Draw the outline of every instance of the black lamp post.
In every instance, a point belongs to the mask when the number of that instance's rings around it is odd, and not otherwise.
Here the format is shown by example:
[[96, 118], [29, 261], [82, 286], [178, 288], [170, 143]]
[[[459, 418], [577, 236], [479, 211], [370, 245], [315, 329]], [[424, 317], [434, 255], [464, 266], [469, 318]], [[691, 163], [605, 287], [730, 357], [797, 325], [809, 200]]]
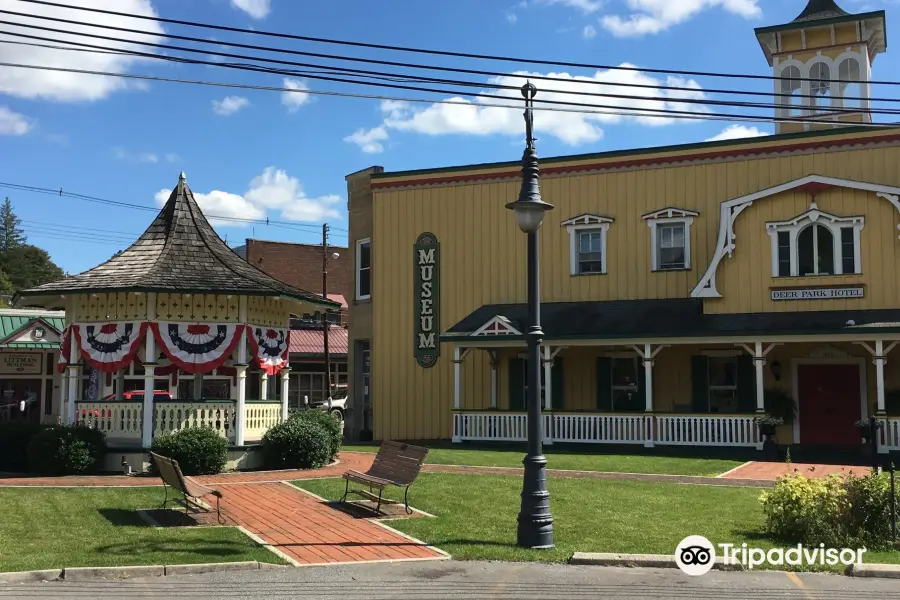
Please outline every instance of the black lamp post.
[[522, 161], [522, 184], [518, 200], [507, 204], [506, 208], [514, 211], [516, 223], [527, 236], [527, 294], [529, 325], [526, 335], [527, 347], [527, 453], [523, 461], [524, 473], [521, 507], [518, 522], [517, 544], [522, 547], [533, 548], [554, 548], [553, 523], [546, 484], [546, 460], [542, 450], [543, 424], [541, 410], [540, 347], [543, 335], [540, 324], [539, 261], [538, 231], [541, 226], [545, 212], [554, 207], [541, 199], [539, 180], [539, 165], [534, 145], [533, 130], [533, 100], [537, 92], [536, 87], [529, 82], [521, 90], [525, 99], [526, 145]]

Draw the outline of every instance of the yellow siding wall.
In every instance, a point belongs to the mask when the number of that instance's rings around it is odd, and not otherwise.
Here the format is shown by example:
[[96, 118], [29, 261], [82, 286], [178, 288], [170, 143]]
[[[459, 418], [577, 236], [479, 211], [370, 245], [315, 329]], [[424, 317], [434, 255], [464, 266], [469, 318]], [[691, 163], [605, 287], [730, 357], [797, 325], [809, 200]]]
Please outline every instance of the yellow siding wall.
[[[713, 163], [600, 173], [574, 173], [544, 178], [542, 182], [543, 197], [557, 207], [548, 214], [541, 232], [541, 289], [544, 302], [688, 297], [713, 256], [718, 235], [720, 203], [812, 174], [900, 186], [900, 147], [883, 147], [791, 156], [751, 158]], [[372, 403], [377, 438], [436, 439], [450, 436], [453, 381], [451, 348], [446, 344], [436, 367], [418, 368], [413, 357], [413, 244], [419, 233], [432, 231], [441, 243], [440, 327], [443, 332], [483, 304], [525, 302], [525, 239], [504, 204], [518, 197], [518, 181], [501, 181], [402, 189], [374, 190], [373, 277]], [[768, 220], [793, 217], [807, 210], [810, 198], [799, 193], [761, 200], [737, 219], [737, 249], [733, 258], [723, 260], [717, 281], [726, 299], [707, 302], [708, 311], [723, 312], [754, 310], [803, 310], [806, 303], [791, 300], [776, 307], [767, 299], [771, 282], [771, 245], [763, 224]], [[822, 302], [817, 306], [832, 308], [897, 306], [898, 298], [895, 268], [897, 213], [883, 199], [839, 189], [818, 196], [819, 207], [843, 215], [864, 213], [862, 277], [848, 279], [868, 286], [866, 299]], [[640, 215], [669, 206], [699, 211], [691, 230], [691, 271], [652, 273], [650, 269], [650, 229]], [[584, 212], [615, 218], [608, 235], [608, 275], [572, 277], [569, 273], [569, 236], [561, 222]], [[487, 394], [491, 371], [485, 352], [475, 352], [466, 360], [465, 382], [479, 382]], [[830, 283], [827, 279], [806, 278], [796, 284]], [[500, 373], [501, 391], [507, 383]]]

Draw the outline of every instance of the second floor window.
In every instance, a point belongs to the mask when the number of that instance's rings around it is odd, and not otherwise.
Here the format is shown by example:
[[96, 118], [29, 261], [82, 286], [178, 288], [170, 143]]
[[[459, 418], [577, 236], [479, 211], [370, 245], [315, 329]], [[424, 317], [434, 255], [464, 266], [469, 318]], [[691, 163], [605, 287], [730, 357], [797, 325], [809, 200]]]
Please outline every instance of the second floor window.
[[685, 255], [686, 246], [685, 225], [681, 223], [669, 225], [660, 225], [657, 229], [659, 238], [658, 243], [658, 270], [679, 269], [686, 268]]
[[651, 232], [651, 271], [687, 270], [691, 268], [690, 233], [694, 218], [700, 214], [692, 210], [669, 207], [642, 216], [650, 228]]
[[865, 220], [863, 216], [841, 217], [822, 211], [813, 203], [808, 211], [788, 221], [767, 223], [766, 227], [772, 240], [772, 276], [777, 277], [798, 277], [828, 275], [855, 274], [861, 272], [861, 252], [860, 239]]
[[371, 295], [371, 243], [370, 239], [357, 240], [356, 249], [356, 298], [359, 300], [369, 299]]
[[579, 275], [594, 275], [607, 273], [607, 239], [610, 226], [614, 220], [604, 216], [585, 213], [564, 221], [560, 224], [568, 230], [570, 243], [570, 274], [574, 276]]
[[604, 232], [598, 230], [579, 232], [579, 241], [578, 270], [579, 274], [598, 273], [603, 273]]

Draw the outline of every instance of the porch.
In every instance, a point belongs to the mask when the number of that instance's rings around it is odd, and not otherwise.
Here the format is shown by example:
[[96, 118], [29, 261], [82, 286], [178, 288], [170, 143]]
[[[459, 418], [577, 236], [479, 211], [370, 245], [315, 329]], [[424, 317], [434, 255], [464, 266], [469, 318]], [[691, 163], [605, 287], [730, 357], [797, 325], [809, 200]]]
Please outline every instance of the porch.
[[[784, 414], [784, 423], [775, 429], [774, 441], [779, 445], [862, 448], [863, 437], [855, 423], [875, 416], [882, 425], [877, 437], [879, 452], [900, 451], [900, 367], [886, 360], [899, 342], [888, 339], [804, 338], [725, 340], [674, 339], [627, 345], [610, 341], [568, 341], [559, 346], [549, 343], [541, 348], [541, 390], [544, 443], [763, 448], [764, 437], [754, 419], [762, 414]], [[479, 344], [470, 340], [454, 344], [452, 441], [526, 441], [527, 432], [525, 358], [523, 342], [501, 341], [495, 337]]]

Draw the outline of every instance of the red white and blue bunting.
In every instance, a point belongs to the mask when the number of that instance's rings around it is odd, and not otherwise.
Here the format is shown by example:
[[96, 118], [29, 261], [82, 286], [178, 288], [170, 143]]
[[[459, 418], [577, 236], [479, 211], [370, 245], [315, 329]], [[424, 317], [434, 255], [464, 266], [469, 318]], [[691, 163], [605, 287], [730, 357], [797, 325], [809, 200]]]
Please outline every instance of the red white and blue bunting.
[[72, 328], [71, 326], [67, 326], [62, 332], [59, 358], [57, 364], [57, 371], [60, 373], [64, 373], [69, 362], [71, 348]]
[[93, 367], [99, 371], [108, 373], [115, 372], [129, 365], [137, 351], [147, 329], [147, 323], [137, 322], [113, 322], [104, 324], [76, 324], [71, 326], [74, 336], [74, 341], [77, 345], [83, 358]]
[[209, 373], [224, 363], [242, 340], [245, 326], [241, 324], [196, 324], [172, 322], [151, 323], [152, 330], [162, 352], [183, 371], [190, 373]]
[[265, 326], [259, 326], [249, 325], [247, 329], [247, 335], [254, 359], [262, 370], [270, 376], [277, 374], [288, 362], [289, 354], [289, 339], [288, 330], [281, 328], [273, 328]]

